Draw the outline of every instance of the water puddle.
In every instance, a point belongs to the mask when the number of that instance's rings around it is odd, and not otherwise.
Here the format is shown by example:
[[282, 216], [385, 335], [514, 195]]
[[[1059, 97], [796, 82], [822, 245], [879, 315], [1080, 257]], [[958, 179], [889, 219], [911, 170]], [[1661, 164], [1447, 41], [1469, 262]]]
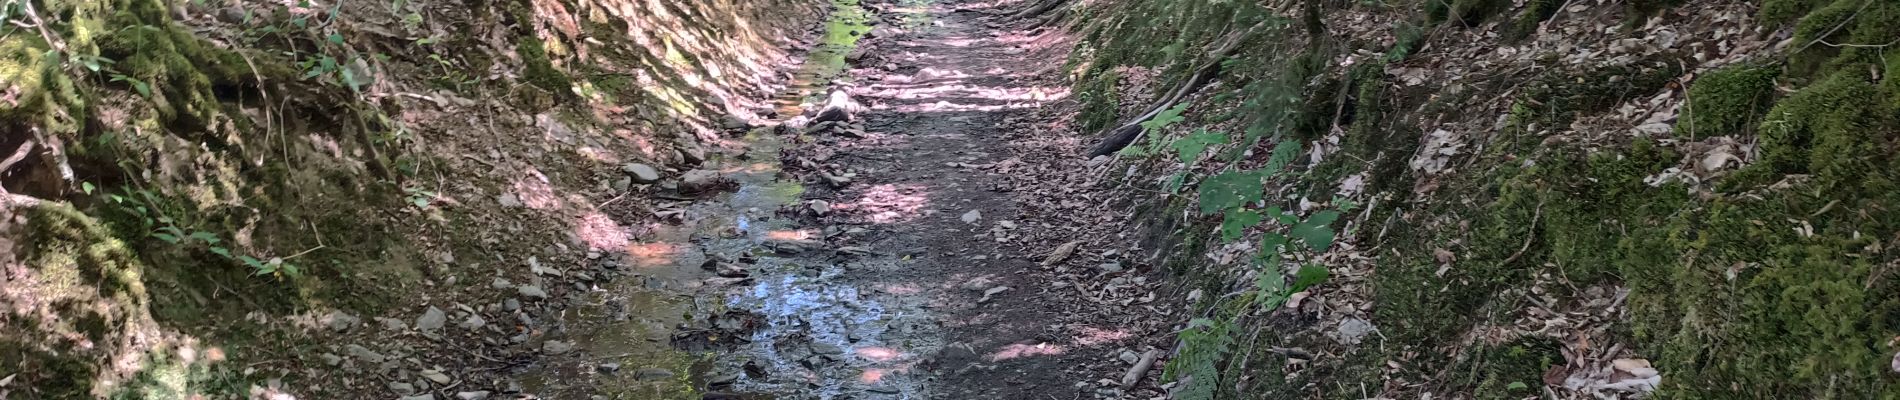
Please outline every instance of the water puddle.
[[[785, 143], [767, 127], [748, 134], [746, 155], [709, 160], [702, 168], [716, 170], [736, 184], [735, 189], [685, 205], [679, 225], [662, 228], [629, 248], [631, 276], [601, 289], [592, 304], [576, 307], [575, 321], [608, 321], [570, 333], [602, 364], [615, 364], [619, 371], [530, 371], [522, 380], [528, 388], [555, 394], [547, 385], [583, 383], [610, 397], [652, 399], [742, 398], [751, 399], [925, 399], [923, 373], [912, 373], [919, 356], [937, 345], [922, 301], [914, 289], [882, 286], [853, 278], [904, 267], [895, 255], [842, 252], [828, 247], [823, 239], [837, 231], [801, 226], [784, 212], [795, 211], [806, 188], [782, 175], [777, 157]], [[780, 116], [792, 117], [820, 100], [849, 73], [846, 58], [870, 29], [871, 13], [855, 0], [836, 0], [820, 44], [813, 48], [786, 90], [774, 99]]]

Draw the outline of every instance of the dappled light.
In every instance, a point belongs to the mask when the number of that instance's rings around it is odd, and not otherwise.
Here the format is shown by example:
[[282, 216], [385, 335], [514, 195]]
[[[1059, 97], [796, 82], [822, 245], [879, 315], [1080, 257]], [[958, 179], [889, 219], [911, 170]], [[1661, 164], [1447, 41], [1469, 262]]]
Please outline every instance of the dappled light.
[[1066, 346], [1048, 343], [1027, 344], [1023, 343], [1015, 343], [1004, 346], [985, 356], [991, 362], [1006, 361], [1020, 358], [1061, 355], [1068, 351]]

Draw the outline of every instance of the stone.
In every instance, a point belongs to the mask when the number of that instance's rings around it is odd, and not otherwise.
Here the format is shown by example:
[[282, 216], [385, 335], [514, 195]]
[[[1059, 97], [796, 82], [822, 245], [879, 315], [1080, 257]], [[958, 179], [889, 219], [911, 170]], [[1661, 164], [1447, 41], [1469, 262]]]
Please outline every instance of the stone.
[[445, 385], [453, 381], [453, 379], [446, 374], [438, 370], [431, 369], [421, 371], [420, 375], [426, 379], [435, 383]]
[[533, 299], [545, 299], [549, 297], [548, 293], [540, 287], [535, 285], [521, 285], [517, 287], [518, 293], [522, 296]]
[[415, 323], [417, 329], [425, 332], [436, 331], [444, 327], [447, 321], [447, 316], [444, 311], [431, 305], [422, 316], [418, 317]]
[[385, 318], [379, 317], [375, 319], [382, 324], [386, 330], [395, 331], [399, 331], [406, 330], [408, 327], [407, 323], [401, 320], [393, 318]]
[[516, 286], [506, 278], [498, 277], [493, 280], [491, 284], [491, 288], [496, 289], [508, 289]]
[[635, 372], [634, 377], [639, 380], [656, 380], [669, 379], [675, 376], [677, 374], [669, 370], [658, 368], [643, 368]]
[[378, 353], [359, 345], [351, 344], [345, 347], [346, 351], [350, 356], [372, 364], [379, 364], [385, 361], [386, 357]]
[[503, 194], [496, 197], [498, 204], [505, 208], [516, 208], [524, 206], [519, 197], [511, 193], [509, 194]]
[[655, 168], [649, 165], [640, 163], [629, 163], [622, 166], [622, 170], [630, 176], [636, 183], [647, 184], [658, 182], [661, 178], [659, 171]]
[[397, 381], [387, 383], [386, 387], [392, 391], [400, 395], [409, 395], [414, 394], [418, 391], [413, 384]]
[[558, 355], [568, 353], [574, 349], [574, 343], [552, 340], [544, 341], [542, 348], [543, 352], [550, 355]]
[[479, 315], [475, 314], [471, 314], [468, 318], [459, 324], [458, 327], [469, 330], [479, 329], [486, 325], [486, 321]]
[[468, 391], [464, 392], [459, 392], [455, 395], [458, 400], [485, 400], [489, 398], [491, 394], [489, 391]]
[[720, 177], [718, 172], [710, 170], [698, 169], [688, 171], [681, 176], [680, 189], [690, 191], [696, 191], [705, 190], [713, 186], [718, 183]]
[[622, 365], [618, 363], [603, 363], [596, 366], [596, 371], [603, 374], [612, 374], [621, 369]]
[[966, 223], [975, 223], [981, 219], [982, 217], [980, 210], [971, 210], [961, 215], [960, 219]]
[[429, 393], [425, 393], [416, 395], [400, 397], [398, 400], [435, 400], [434, 394]]
[[816, 216], [825, 216], [832, 210], [832, 206], [828, 201], [822, 200], [810, 200], [809, 207]]
[[510, 298], [503, 301], [503, 309], [511, 312], [520, 310], [521, 304], [519, 300], [512, 298]]
[[360, 318], [341, 311], [334, 311], [325, 317], [328, 327], [337, 332], [345, 331], [355, 326], [360, 322]]
[[343, 360], [343, 358], [334, 354], [324, 353], [319, 355], [323, 363], [328, 366], [337, 366], [341, 364]]
[[843, 348], [835, 344], [820, 342], [813, 342], [811, 345], [811, 350], [816, 354], [831, 356], [841, 355], [845, 352]]

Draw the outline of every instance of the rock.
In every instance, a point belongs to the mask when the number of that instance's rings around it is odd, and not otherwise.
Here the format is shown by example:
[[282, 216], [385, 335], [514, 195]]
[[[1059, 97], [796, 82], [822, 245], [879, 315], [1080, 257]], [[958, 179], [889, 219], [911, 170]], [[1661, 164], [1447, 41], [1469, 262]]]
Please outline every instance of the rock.
[[469, 330], [479, 329], [486, 325], [486, 321], [479, 314], [471, 314], [468, 318], [459, 324], [458, 327]]
[[518, 293], [522, 296], [533, 299], [545, 299], [549, 297], [546, 291], [540, 287], [535, 285], [521, 285], [517, 287]]
[[978, 301], [978, 303], [985, 303], [990, 300], [993, 296], [1012, 289], [1011, 287], [1005, 286], [997, 286], [984, 290], [982, 297]]
[[808, 206], [817, 216], [826, 216], [831, 210], [831, 205], [828, 201], [822, 200], [811, 200]]
[[984, 292], [997, 285], [993, 281], [985, 277], [978, 277], [970, 280], [961, 285], [961, 288], [974, 292]]
[[835, 344], [820, 342], [813, 342], [811, 345], [811, 349], [814, 354], [833, 356], [842, 355], [846, 351], [841, 347]]
[[961, 215], [961, 220], [966, 223], [971, 223], [973, 224], [980, 220], [982, 217], [980, 210], [971, 210]]
[[1367, 336], [1378, 329], [1370, 322], [1358, 318], [1348, 317], [1340, 321], [1336, 331], [1331, 336], [1336, 340], [1342, 344], [1351, 345], [1357, 345]]
[[496, 277], [491, 283], [491, 288], [496, 289], [506, 289], [513, 288], [514, 284], [506, 278]]
[[464, 392], [459, 392], [455, 395], [458, 400], [484, 400], [488, 399], [490, 395], [490, 391], [468, 391]]
[[525, 206], [515, 194], [510, 193], [508, 194], [503, 194], [496, 197], [497, 202], [504, 208], [516, 208]]
[[386, 387], [392, 391], [400, 395], [408, 395], [415, 394], [417, 390], [411, 383], [397, 381], [387, 383]]
[[439, 370], [430, 369], [421, 371], [420, 375], [424, 378], [437, 384], [446, 385], [453, 381], [451, 377]]
[[350, 314], [340, 311], [334, 311], [325, 318], [330, 329], [340, 332], [345, 331], [355, 326], [360, 322], [359, 318]]
[[439, 330], [447, 323], [447, 317], [444, 311], [431, 305], [422, 316], [418, 317], [415, 323], [417, 329], [426, 332], [430, 332]]
[[596, 366], [596, 371], [603, 374], [612, 374], [616, 372], [622, 368], [621, 364], [617, 363], [603, 363]]
[[376, 352], [370, 350], [360, 345], [350, 344], [345, 347], [346, 351], [350, 356], [361, 360], [371, 364], [380, 364], [386, 361], [386, 357]]
[[520, 310], [521, 306], [520, 301], [514, 298], [511, 298], [504, 300], [503, 305], [504, 310], [512, 312]]
[[720, 176], [718, 172], [709, 170], [699, 169], [695, 169], [684, 173], [681, 177], [680, 189], [688, 191], [702, 191], [710, 188], [718, 183]]
[[319, 355], [323, 363], [328, 366], [336, 366], [340, 365], [344, 358], [333, 354], [325, 353]]
[[429, 393], [425, 393], [416, 395], [400, 397], [398, 400], [435, 400], [434, 394]]
[[545, 354], [552, 355], [558, 355], [568, 353], [574, 349], [574, 343], [552, 340], [543, 342], [542, 350]]
[[636, 371], [634, 377], [639, 380], [660, 380], [673, 378], [676, 374], [670, 370], [658, 368], [643, 368]]
[[848, 122], [855, 119], [855, 114], [863, 110], [863, 106], [852, 100], [846, 92], [836, 90], [831, 92], [825, 105], [814, 118], [813, 122], [820, 122], [837, 121]]
[[718, 276], [728, 278], [740, 278], [749, 276], [749, 272], [744, 268], [734, 264], [724, 263], [720, 263], [717, 268], [716, 273]]
[[737, 114], [729, 113], [722, 118], [721, 127], [727, 130], [749, 130], [754, 126], [748, 118]]
[[406, 330], [408, 327], [407, 323], [401, 320], [392, 318], [382, 318], [380, 317], [375, 319], [384, 325], [384, 329], [392, 331], [399, 331]]
[[686, 138], [675, 142], [675, 147], [685, 162], [690, 165], [697, 165], [706, 161], [707, 150], [695, 140], [691, 138]]
[[622, 166], [622, 170], [630, 176], [636, 183], [647, 184], [658, 182], [661, 178], [659, 171], [655, 168], [649, 165], [640, 163], [629, 163]]

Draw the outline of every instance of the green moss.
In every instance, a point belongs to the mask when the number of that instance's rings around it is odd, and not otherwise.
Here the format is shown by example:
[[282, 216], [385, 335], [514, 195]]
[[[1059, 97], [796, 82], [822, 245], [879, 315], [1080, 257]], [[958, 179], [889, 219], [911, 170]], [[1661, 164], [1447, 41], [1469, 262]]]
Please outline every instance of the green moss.
[[1758, 14], [1758, 19], [1766, 24], [1777, 25], [1791, 22], [1806, 14], [1825, 0], [1764, 0]]
[[1481, 346], [1472, 350], [1469, 355], [1450, 368], [1457, 382], [1467, 386], [1476, 399], [1512, 400], [1538, 396], [1543, 385], [1543, 374], [1553, 366], [1563, 363], [1565, 359], [1561, 352], [1562, 346], [1557, 340], [1543, 337], [1524, 337], [1494, 346]]
[[1078, 91], [1082, 106], [1078, 117], [1085, 132], [1098, 132], [1111, 127], [1119, 119], [1118, 110], [1121, 102], [1117, 87], [1122, 77], [1117, 70], [1106, 70], [1081, 84]]
[[521, 58], [524, 64], [524, 69], [522, 75], [523, 80], [530, 84], [543, 89], [557, 96], [564, 96], [572, 91], [572, 82], [567, 75], [554, 67], [551, 62], [543, 42], [536, 37], [524, 35], [518, 38], [516, 52]]
[[[1816, 173], [1818, 178], [1831, 182], [1850, 177], [1866, 168], [1864, 157], [1872, 151], [1868, 128], [1876, 122], [1871, 105], [1878, 104], [1879, 92], [1874, 85], [1867, 81], [1864, 73], [1843, 72], [1834, 75], [1794, 94], [1778, 103], [1761, 122], [1759, 144], [1761, 160], [1742, 172], [1746, 177], [1779, 174]], [[1741, 182], [1749, 185], [1767, 182]]]
[[1772, 104], [1775, 80], [1779, 74], [1779, 70], [1773, 67], [1749, 65], [1735, 65], [1711, 71], [1697, 78], [1690, 87], [1684, 117], [1676, 126], [1677, 135], [1693, 138], [1743, 133], [1752, 129], [1756, 118]]

